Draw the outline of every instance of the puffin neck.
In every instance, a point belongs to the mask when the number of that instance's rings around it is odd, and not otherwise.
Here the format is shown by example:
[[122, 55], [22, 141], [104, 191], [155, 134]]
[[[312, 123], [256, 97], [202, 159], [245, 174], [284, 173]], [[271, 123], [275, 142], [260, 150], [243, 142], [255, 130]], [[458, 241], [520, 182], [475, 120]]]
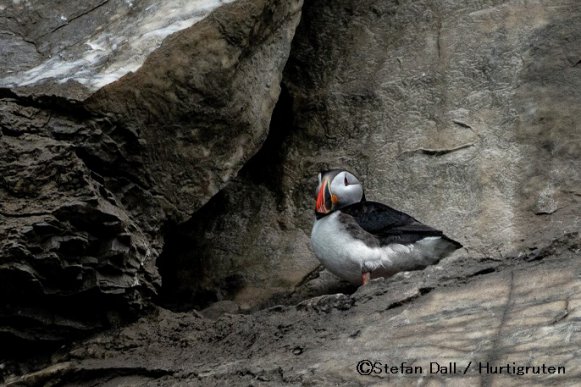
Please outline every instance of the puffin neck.
[[363, 196], [360, 202], [339, 205], [329, 212], [327, 213], [320, 213], [315, 210], [315, 215], [317, 220], [321, 219], [337, 211], [350, 206], [355, 205], [362, 203], [367, 201], [366, 200], [364, 193]]
[[336, 211], [331, 211], [327, 213], [323, 214], [324, 213], [320, 213], [316, 211], [315, 212], [316, 220], [322, 219], [323, 218], [331, 214]]

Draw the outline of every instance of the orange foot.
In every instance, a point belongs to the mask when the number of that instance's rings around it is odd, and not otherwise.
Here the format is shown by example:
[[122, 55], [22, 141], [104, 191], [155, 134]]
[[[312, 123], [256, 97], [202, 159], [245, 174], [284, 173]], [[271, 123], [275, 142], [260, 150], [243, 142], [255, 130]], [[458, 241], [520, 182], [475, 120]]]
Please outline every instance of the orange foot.
[[362, 275], [362, 286], [365, 286], [368, 282], [370, 278], [370, 272], [363, 272]]

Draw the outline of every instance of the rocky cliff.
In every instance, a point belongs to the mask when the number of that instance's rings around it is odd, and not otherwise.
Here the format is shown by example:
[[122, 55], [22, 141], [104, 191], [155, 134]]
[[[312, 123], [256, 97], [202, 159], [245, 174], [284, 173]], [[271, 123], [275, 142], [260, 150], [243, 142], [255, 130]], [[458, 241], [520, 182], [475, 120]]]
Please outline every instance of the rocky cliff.
[[581, 312], [579, 256], [581, 241], [579, 234], [565, 236], [529, 255], [499, 260], [458, 259], [451, 265], [430, 267], [423, 272], [400, 273], [389, 280], [374, 280], [351, 295], [335, 294], [308, 299], [294, 306], [277, 306], [251, 314], [226, 314], [214, 321], [195, 313], [176, 313], [160, 309], [126, 327], [104, 333], [66, 348], [53, 355], [49, 366], [39, 370], [21, 369], [24, 375], [7, 379], [8, 386], [49, 385], [76, 386], [112, 385], [168, 386], [183, 385], [294, 385], [405, 385], [511, 385], [520, 386], [543, 385], [576, 386], [581, 375], [579, 360], [581, 353]]
[[[387, 203], [445, 231], [467, 247], [463, 253], [473, 257], [518, 255], [522, 251], [579, 229], [580, 137], [580, 52], [576, 41], [580, 34], [573, 26], [580, 20], [579, 5], [569, 0], [549, 7], [537, 2], [470, 2], [314, 1], [306, 3], [283, 80], [284, 92], [273, 117], [270, 142], [210, 204], [213, 217], [201, 216], [186, 227], [186, 244], [197, 247], [195, 255], [209, 258], [212, 273], [203, 280], [212, 287], [234, 273], [247, 279], [236, 298], [242, 305], [257, 298], [255, 288], [279, 290], [298, 280], [314, 261], [307, 247], [311, 224], [316, 171], [325, 167], [345, 166], [362, 178], [368, 199]], [[186, 273], [193, 254], [187, 251], [174, 258]]]
[[[581, 7], [575, 0], [543, 1], [304, 1], [253, 0], [177, 2], [55, 2], [51, 5], [22, 2], [1, 3], [0, 74], [0, 325], [2, 378], [10, 385], [33, 385], [318, 384], [422, 383], [547, 384], [573, 385], [581, 374], [580, 331], [581, 107]], [[337, 166], [349, 168], [363, 180], [367, 198], [387, 203], [445, 231], [466, 247], [434, 267], [375, 281], [365, 288], [352, 289], [321, 268], [308, 247], [317, 170]], [[567, 373], [524, 374], [491, 371], [495, 365], [564, 367]], [[394, 374], [381, 365], [401, 367], [402, 363], [423, 369], [411, 375]], [[431, 373], [435, 363], [449, 368]]]
[[[59, 7], [46, 9], [39, 5], [14, 3], [3, 11], [14, 16], [3, 19], [9, 35], [5, 47], [18, 47], [26, 42], [39, 48], [34, 68], [27, 50], [17, 50], [21, 63], [3, 81], [0, 145], [2, 149], [1, 176], [0, 276], [1, 280], [0, 330], [5, 340], [58, 343], [74, 334], [81, 334], [122, 321], [148, 307], [157, 296], [161, 284], [156, 262], [163, 248], [167, 230], [184, 221], [225, 185], [260, 147], [267, 134], [271, 114], [277, 99], [293, 33], [299, 20], [300, 2], [242, 1], [224, 6], [192, 27], [184, 28], [185, 21], [166, 14], [167, 8], [155, 5], [126, 9], [126, 4], [77, 5], [82, 9], [66, 10], [77, 16], [62, 16]], [[113, 82], [105, 86], [85, 79], [97, 79], [105, 70], [99, 58], [79, 72], [72, 67], [75, 52], [97, 50], [90, 44], [95, 40], [111, 42], [107, 36], [123, 35], [128, 27], [117, 18], [140, 25], [156, 17], [152, 12], [169, 18], [167, 26], [159, 18], [146, 34], [157, 35], [183, 27], [151, 49], [140, 68], [115, 80], [110, 74], [103, 78]], [[105, 47], [109, 64], [130, 56], [136, 61], [133, 41], [126, 39], [124, 47]], [[61, 16], [67, 20], [40, 33], [33, 28]], [[87, 22], [96, 23], [88, 38], [80, 33]], [[58, 38], [64, 29], [77, 34], [71, 41]], [[45, 69], [59, 56], [64, 63], [55, 65], [59, 72]], [[188, 7], [184, 1], [174, 7]], [[61, 70], [70, 64], [70, 72]]]

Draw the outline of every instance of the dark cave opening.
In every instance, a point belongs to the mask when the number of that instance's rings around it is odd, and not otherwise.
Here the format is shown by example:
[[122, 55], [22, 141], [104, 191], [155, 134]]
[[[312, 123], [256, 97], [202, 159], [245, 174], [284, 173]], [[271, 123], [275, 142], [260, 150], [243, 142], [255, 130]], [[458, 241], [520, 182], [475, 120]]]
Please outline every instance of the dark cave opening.
[[[293, 135], [294, 124], [293, 103], [292, 95], [283, 83], [280, 95], [271, 117], [269, 132], [262, 146], [255, 155], [248, 160], [236, 176], [229, 181], [227, 185], [192, 215], [190, 219], [180, 224], [167, 224], [163, 233], [165, 240], [163, 251], [157, 260], [157, 266], [162, 279], [162, 285], [158, 301], [160, 305], [174, 311], [201, 310], [218, 301], [232, 300], [241, 289], [253, 285], [253, 280], [236, 270], [236, 262], [230, 267], [220, 261], [224, 256], [216, 258], [215, 238], [225, 238], [229, 241], [237, 242], [236, 237], [229, 239], [232, 234], [249, 232], [245, 230], [232, 230], [231, 212], [241, 211], [237, 216], [251, 216], [259, 213], [262, 198], [258, 197], [245, 197], [243, 205], [236, 201], [241, 192], [251, 191], [259, 187], [258, 191], [274, 197], [280, 207], [287, 198], [283, 190], [284, 166], [289, 137]], [[272, 294], [268, 300], [260, 302], [248, 312], [280, 304], [295, 304], [307, 298], [332, 293], [353, 293], [357, 287], [342, 281], [313, 288], [304, 285], [320, 276], [321, 271], [318, 269], [305, 276], [295, 289]], [[235, 262], [246, 253], [235, 246], [232, 247], [227, 260]]]
[[227, 277], [220, 281], [213, 280], [211, 271], [208, 267], [207, 263], [211, 258], [209, 251], [209, 241], [204, 238], [204, 231], [207, 226], [207, 221], [224, 211], [224, 194], [219, 192], [213, 197], [187, 221], [180, 224], [168, 224], [163, 232], [165, 236], [164, 247], [156, 262], [162, 281], [162, 285], [158, 300], [160, 305], [173, 311], [185, 311], [193, 309], [202, 309], [213, 303], [231, 297], [242, 285], [242, 280], [235, 275]]
[[208, 229], [227, 232], [227, 227], [220, 224], [220, 217], [234, 208], [227, 192], [242, 180], [247, 181], [255, 185], [262, 185], [279, 197], [283, 197], [280, 180], [282, 173], [283, 150], [284, 142], [292, 130], [292, 98], [286, 87], [281, 84], [281, 92], [272, 114], [268, 135], [259, 151], [250, 158], [228, 185], [211, 198], [206, 204], [196, 211], [188, 221], [180, 224], [167, 224], [162, 232], [165, 237], [163, 250], [157, 260], [157, 265], [162, 281], [158, 304], [175, 311], [182, 311], [194, 309], [202, 309], [215, 302], [232, 299], [236, 292], [246, 285], [248, 280], [236, 272], [216, 278], [211, 271], [209, 263], [213, 258], [211, 251], [211, 241], [203, 236]]

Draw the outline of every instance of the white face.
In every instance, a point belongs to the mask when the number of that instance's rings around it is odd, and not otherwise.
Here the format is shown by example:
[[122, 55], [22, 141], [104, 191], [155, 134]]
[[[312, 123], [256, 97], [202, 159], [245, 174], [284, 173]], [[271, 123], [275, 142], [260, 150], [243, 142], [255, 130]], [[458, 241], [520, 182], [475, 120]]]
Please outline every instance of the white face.
[[363, 189], [361, 183], [354, 175], [347, 171], [339, 171], [336, 170], [327, 172], [323, 175], [319, 174], [319, 185], [317, 189], [317, 200], [316, 211], [322, 214], [328, 213], [346, 206], [352, 204], [360, 202], [363, 197]]

